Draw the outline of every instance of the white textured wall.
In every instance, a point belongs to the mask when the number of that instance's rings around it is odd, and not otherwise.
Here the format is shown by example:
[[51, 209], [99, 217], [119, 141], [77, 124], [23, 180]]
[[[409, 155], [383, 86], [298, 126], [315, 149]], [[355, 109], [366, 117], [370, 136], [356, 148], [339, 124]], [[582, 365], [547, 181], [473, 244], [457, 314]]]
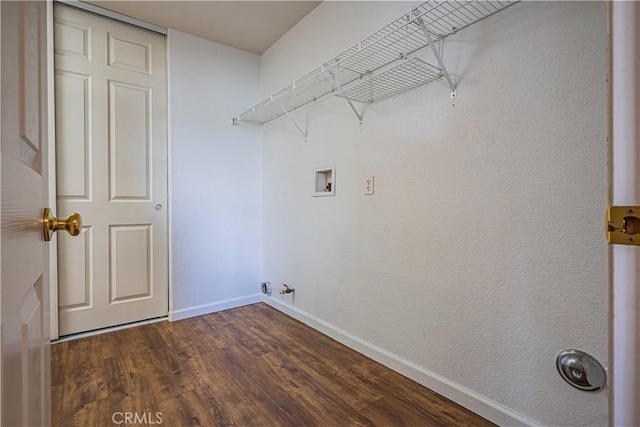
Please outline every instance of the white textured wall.
[[260, 129], [253, 127], [231, 127], [228, 119], [259, 99], [259, 56], [175, 31], [169, 31], [171, 171], [172, 261], [173, 312], [254, 294], [259, 291], [261, 264], [261, 164]]
[[[445, 61], [459, 83], [457, 100], [452, 102], [443, 80], [369, 107], [361, 127], [344, 100], [329, 97], [294, 115], [303, 122], [308, 112], [309, 137], [306, 143], [284, 118], [263, 126], [263, 278], [277, 285], [283, 282], [296, 287], [296, 307], [437, 374], [538, 423], [550, 425], [606, 425], [606, 392], [584, 393], [565, 384], [555, 369], [555, 356], [566, 347], [586, 350], [607, 365], [607, 248], [602, 229], [607, 173], [606, 157], [605, 8], [602, 2], [522, 2], [451, 37], [445, 44]], [[262, 95], [272, 93], [410, 8], [412, 3], [324, 2], [262, 56]], [[337, 167], [336, 197], [311, 198], [312, 168], [329, 164]], [[363, 177], [375, 174], [375, 196], [363, 195]]]

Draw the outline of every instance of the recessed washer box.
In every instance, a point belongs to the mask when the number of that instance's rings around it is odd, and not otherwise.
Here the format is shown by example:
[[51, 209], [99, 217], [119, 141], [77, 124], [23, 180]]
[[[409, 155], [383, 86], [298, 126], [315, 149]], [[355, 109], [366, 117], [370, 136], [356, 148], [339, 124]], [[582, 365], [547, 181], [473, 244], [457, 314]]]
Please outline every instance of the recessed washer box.
[[313, 194], [314, 197], [329, 196], [335, 196], [335, 185], [336, 181], [335, 166], [326, 166], [324, 167], [318, 167], [314, 169], [314, 173]]

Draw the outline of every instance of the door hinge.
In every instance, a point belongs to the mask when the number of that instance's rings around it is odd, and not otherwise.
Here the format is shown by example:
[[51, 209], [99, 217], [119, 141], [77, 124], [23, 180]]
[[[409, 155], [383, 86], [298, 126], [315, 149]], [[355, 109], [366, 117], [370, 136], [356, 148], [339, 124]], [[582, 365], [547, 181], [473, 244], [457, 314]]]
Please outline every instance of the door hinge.
[[635, 245], [640, 246], [640, 206], [612, 206], [606, 211], [605, 226], [605, 232], [607, 240], [610, 244], [614, 244]]

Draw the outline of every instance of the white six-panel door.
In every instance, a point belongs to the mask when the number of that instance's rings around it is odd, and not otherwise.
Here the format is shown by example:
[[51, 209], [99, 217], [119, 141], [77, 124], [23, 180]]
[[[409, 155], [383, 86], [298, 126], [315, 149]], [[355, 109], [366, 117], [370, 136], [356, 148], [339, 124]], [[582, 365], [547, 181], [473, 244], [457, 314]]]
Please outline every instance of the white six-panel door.
[[168, 311], [167, 172], [167, 98], [165, 38], [160, 35], [56, 3], [54, 13], [57, 209], [60, 217], [78, 211], [84, 220], [80, 237], [58, 236], [58, 270], [59, 335], [66, 335], [166, 315]]
[[1, 91], [1, 249], [1, 382], [0, 401], [2, 426], [45, 426], [50, 424], [49, 299], [48, 276], [48, 244], [43, 241], [42, 217], [47, 198], [47, 93], [46, 56], [46, 3], [35, 2], [0, 2], [1, 28]]

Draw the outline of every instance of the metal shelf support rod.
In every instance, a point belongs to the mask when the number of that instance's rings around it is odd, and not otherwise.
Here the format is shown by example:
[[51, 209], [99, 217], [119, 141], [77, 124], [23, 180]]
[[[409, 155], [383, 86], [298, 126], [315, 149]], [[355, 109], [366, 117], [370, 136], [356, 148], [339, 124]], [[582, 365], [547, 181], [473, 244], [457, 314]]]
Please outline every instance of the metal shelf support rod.
[[451, 89], [451, 97], [455, 99], [456, 93], [456, 88], [448, 71], [442, 59], [441, 52], [442, 48], [439, 50], [435, 45], [432, 38], [427, 26], [422, 18], [423, 17], [416, 17], [416, 21], [420, 26], [437, 61], [442, 71], [444, 76], [448, 83]]
[[276, 101], [283, 111], [288, 119], [292, 122], [292, 123], [305, 139], [307, 138], [307, 132], [302, 130], [302, 129], [296, 122], [285, 107], [284, 107], [276, 97]]
[[[350, 99], [346, 98], [345, 99], [348, 103], [355, 114], [359, 120], [360, 124], [362, 124], [362, 122], [366, 105], [363, 109], [362, 113], [359, 113], [353, 104]], [[336, 89], [336, 91], [340, 91], [341, 87], [340, 83], [339, 76], [331, 70], [328, 71], [333, 78], [335, 83]], [[339, 70], [339, 66], [338, 64], [338, 68]]]
[[341, 90], [339, 76], [335, 74], [332, 70], [328, 70], [329, 74], [333, 77], [335, 85], [335, 89], [336, 91], [340, 91]]
[[345, 98], [348, 103], [353, 111], [356, 115], [359, 120], [360, 124], [362, 124], [362, 122], [365, 110], [366, 110], [366, 103], [365, 106], [363, 108], [362, 113], [358, 113], [357, 109], [355, 107], [350, 99], [346, 98]]

